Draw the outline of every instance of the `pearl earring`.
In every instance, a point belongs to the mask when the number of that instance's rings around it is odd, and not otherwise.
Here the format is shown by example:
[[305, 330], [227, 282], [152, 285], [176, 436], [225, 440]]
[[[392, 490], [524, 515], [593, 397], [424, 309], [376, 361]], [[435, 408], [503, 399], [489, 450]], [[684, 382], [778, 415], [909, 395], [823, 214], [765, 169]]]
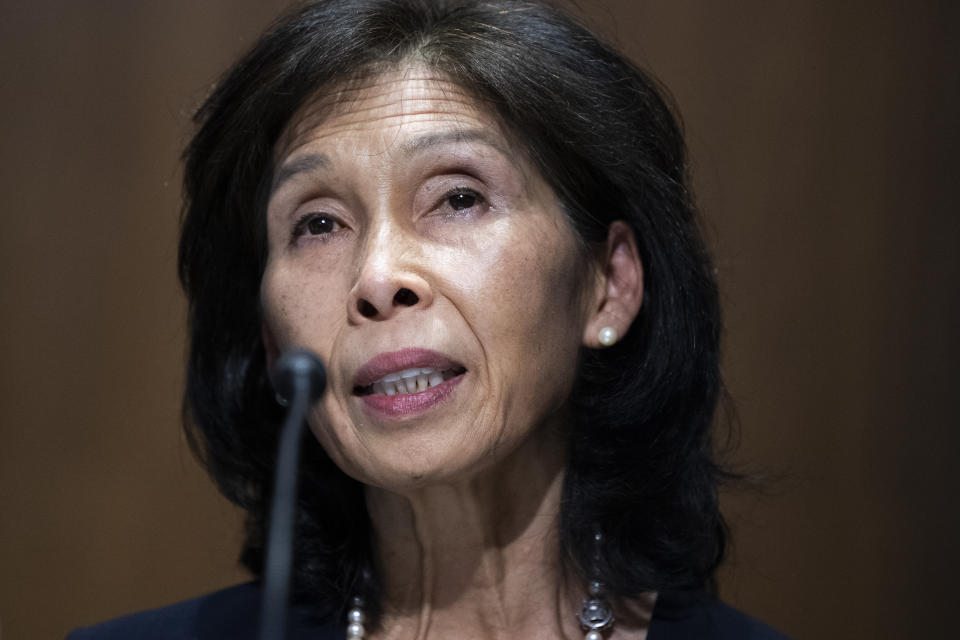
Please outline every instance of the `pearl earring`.
[[610, 327], [603, 327], [598, 334], [598, 339], [601, 344], [606, 347], [614, 345], [617, 341], [619, 336], [614, 328]]

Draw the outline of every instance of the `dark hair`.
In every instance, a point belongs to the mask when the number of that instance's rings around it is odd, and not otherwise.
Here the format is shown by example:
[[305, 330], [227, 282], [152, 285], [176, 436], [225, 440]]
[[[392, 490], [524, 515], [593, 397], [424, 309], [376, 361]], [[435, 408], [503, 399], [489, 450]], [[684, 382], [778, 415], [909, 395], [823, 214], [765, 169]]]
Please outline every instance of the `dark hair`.
[[[529, 153], [534, 164], [556, 192], [579, 237], [587, 244], [604, 239], [611, 221], [625, 219], [636, 233], [644, 269], [645, 300], [639, 316], [616, 347], [582, 351], [572, 405], [575, 417], [559, 522], [564, 566], [583, 573], [594, 570], [592, 534], [598, 527], [606, 539], [595, 568], [613, 594], [630, 597], [651, 589], [709, 589], [727, 537], [716, 497], [720, 471], [715, 463], [710, 431], [722, 387], [718, 367], [720, 316], [712, 266], [698, 230], [688, 179], [682, 131], [654, 81], [566, 14], [545, 3], [520, 0], [324, 0], [307, 3], [274, 24], [224, 78], [194, 117], [199, 129], [185, 153], [185, 203], [178, 272], [189, 299], [190, 346], [184, 407], [189, 439], [224, 494], [247, 511], [247, 539], [241, 560], [256, 575], [260, 575], [280, 414], [266, 375], [258, 292], [266, 258], [264, 211], [275, 145], [296, 110], [317, 93], [414, 58], [442, 72], [483, 100]], [[295, 589], [311, 596], [321, 615], [334, 616], [351, 594], [364, 593], [376, 611], [377, 575], [361, 486], [338, 469], [310, 434], [304, 443], [297, 528]]]

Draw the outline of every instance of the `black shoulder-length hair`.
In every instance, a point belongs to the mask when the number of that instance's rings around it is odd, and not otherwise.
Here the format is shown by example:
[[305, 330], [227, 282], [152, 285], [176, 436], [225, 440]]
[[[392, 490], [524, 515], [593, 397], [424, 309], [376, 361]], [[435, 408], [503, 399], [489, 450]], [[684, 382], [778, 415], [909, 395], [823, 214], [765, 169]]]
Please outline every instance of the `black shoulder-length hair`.
[[[635, 233], [645, 271], [642, 312], [617, 345], [603, 350], [583, 349], [571, 403], [575, 417], [560, 514], [561, 566], [584, 575], [596, 573], [614, 595], [630, 597], [648, 589], [709, 589], [725, 546], [725, 526], [718, 508], [717, 487], [722, 474], [714, 459], [710, 431], [722, 387], [717, 364], [721, 320], [712, 266], [702, 240], [689, 187], [683, 135], [657, 83], [565, 13], [546, 2], [519, 0], [323, 0], [304, 3], [275, 23], [227, 73], [194, 117], [198, 130], [185, 153], [185, 198], [178, 271], [189, 301], [190, 342], [184, 406], [188, 437], [223, 493], [248, 513], [243, 562], [256, 576], [261, 573], [280, 413], [268, 382], [258, 293], [266, 259], [265, 224], [266, 191], [272, 180], [274, 147], [294, 114], [309, 99], [353, 80], [414, 59], [447, 75], [484, 103], [523, 147], [557, 195], [584, 245], [602, 241], [611, 222], [625, 219]], [[295, 549], [295, 591], [308, 595], [322, 616], [335, 616], [352, 594], [363, 593], [376, 613], [378, 589], [377, 570], [361, 485], [340, 471], [309, 433], [304, 443]], [[599, 558], [595, 558], [594, 531], [604, 535]]]

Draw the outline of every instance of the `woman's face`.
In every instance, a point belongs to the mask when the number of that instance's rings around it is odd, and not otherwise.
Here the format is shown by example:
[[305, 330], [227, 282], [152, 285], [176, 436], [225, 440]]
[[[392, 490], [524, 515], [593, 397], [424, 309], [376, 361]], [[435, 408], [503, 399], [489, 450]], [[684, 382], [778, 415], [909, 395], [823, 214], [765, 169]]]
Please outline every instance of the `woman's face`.
[[561, 416], [570, 391], [584, 328], [598, 297], [596, 272], [584, 257], [551, 189], [477, 100], [454, 83], [422, 67], [409, 67], [317, 101], [296, 118], [277, 150], [274, 184], [267, 211], [269, 256], [261, 287], [265, 341], [271, 357], [293, 346], [307, 346], [319, 354], [328, 367], [328, 388], [308, 418], [311, 428], [333, 459], [349, 474], [369, 484], [393, 489], [466, 478], [502, 459]]

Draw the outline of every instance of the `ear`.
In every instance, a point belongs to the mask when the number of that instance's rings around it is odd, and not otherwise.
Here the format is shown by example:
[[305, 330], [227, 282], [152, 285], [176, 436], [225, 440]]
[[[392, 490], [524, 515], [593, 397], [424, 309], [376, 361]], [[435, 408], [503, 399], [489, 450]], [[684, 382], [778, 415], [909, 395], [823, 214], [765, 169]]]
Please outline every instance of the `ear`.
[[588, 319], [583, 336], [583, 344], [590, 348], [603, 348], [610, 345], [602, 343], [600, 337], [601, 330], [612, 328], [617, 340], [626, 334], [640, 310], [643, 298], [643, 269], [634, 233], [626, 222], [618, 220], [610, 225], [597, 286], [597, 302]]

